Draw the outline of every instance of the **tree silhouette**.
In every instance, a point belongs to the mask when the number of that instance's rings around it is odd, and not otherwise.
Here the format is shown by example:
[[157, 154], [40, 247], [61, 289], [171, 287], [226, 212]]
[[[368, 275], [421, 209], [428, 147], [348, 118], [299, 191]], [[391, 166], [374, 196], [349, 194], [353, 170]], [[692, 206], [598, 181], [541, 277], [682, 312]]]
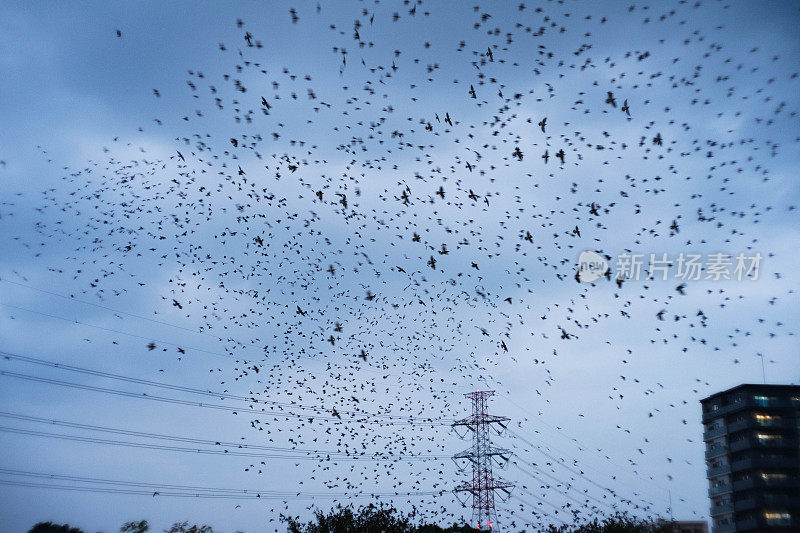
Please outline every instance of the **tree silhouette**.
[[391, 506], [370, 504], [355, 510], [350, 506], [343, 507], [339, 505], [327, 514], [320, 510], [315, 511], [315, 519], [304, 524], [295, 518], [281, 515], [281, 520], [287, 524], [288, 533], [448, 533], [477, 533], [479, 531], [466, 525], [454, 524], [447, 528], [432, 524], [416, 524], [412, 521], [413, 515], [405, 515]]
[[120, 533], [146, 533], [150, 528], [149, 524], [146, 519], [139, 521], [131, 521], [127, 522], [120, 527]]
[[572, 526], [566, 525], [558, 527], [551, 525], [546, 531], [546, 533], [673, 533], [675, 523], [658, 519], [643, 519], [634, 517], [621, 513], [616, 514], [601, 520], [596, 518], [589, 522]]
[[[314, 510], [314, 519], [305, 523], [301, 522], [298, 517], [280, 515], [280, 519], [287, 525], [287, 533], [478, 533], [480, 531], [462, 523], [444, 527], [437, 524], [419, 522], [415, 521], [416, 513], [404, 514], [390, 505], [381, 503], [365, 505], [356, 509], [351, 505], [344, 506], [340, 504], [326, 513], [318, 509]], [[545, 529], [543, 533], [673, 533], [675, 523], [666, 520], [634, 517], [624, 513], [619, 513], [603, 518], [598, 518], [578, 524], [557, 526], [551, 525]], [[80, 528], [46, 522], [40, 522], [33, 526], [27, 533], [84, 533]], [[189, 525], [188, 521], [175, 523], [163, 533], [215, 533], [210, 525]], [[125, 522], [120, 528], [120, 533], [145, 533], [151, 530], [147, 520]]]
[[189, 526], [188, 522], [184, 521], [185, 522], [177, 522], [172, 525], [169, 530], [165, 530], [165, 533], [214, 533], [213, 528], [208, 525], [204, 525], [200, 526], [196, 525]]
[[34, 525], [27, 533], [84, 533], [81, 529], [64, 524], [62, 525], [53, 523], [49, 521], [47, 522], [40, 522]]
[[[437, 524], [417, 523], [413, 522], [414, 514], [405, 515], [388, 505], [369, 504], [356, 510], [351, 506], [338, 506], [327, 513], [315, 509], [314, 519], [306, 523], [300, 522], [298, 518], [281, 515], [281, 520], [287, 524], [288, 533], [468, 533], [479, 533], [477, 530], [465, 524], [457, 524], [444, 528]], [[626, 514], [619, 513], [602, 519], [596, 518], [581, 524], [557, 526], [550, 525], [544, 533], [672, 533], [674, 524], [660, 519], [645, 519], [633, 517]]]

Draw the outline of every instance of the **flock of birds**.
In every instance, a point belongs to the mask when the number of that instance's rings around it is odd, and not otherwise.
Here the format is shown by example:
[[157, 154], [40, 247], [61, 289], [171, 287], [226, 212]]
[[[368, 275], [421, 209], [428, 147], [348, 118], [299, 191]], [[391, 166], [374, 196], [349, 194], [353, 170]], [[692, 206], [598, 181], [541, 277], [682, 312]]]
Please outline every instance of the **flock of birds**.
[[[496, 4], [468, 7], [406, 0], [331, 6], [296, 7], [283, 14], [290, 31], [324, 40], [332, 56], [283, 67], [294, 55], [269, 43], [271, 28], [237, 19], [238, 41], [215, 44], [216, 63], [186, 71], [186, 96], [154, 87], [152, 97], [165, 113], [139, 128], [153, 137], [178, 131], [169, 150], [114, 138], [102, 157], [66, 171], [61, 184], [41, 192], [40, 243], [22, 242], [37, 254], [52, 242], [67, 242], [74, 250], [49, 270], [85, 288], [83, 296], [111, 306], [117, 296], [156, 297], [154, 318], [190, 324], [227, 358], [211, 361], [188, 346], [153, 340], [140, 343], [143, 353], [208, 367], [218, 378], [222, 395], [244, 390], [246, 408], [232, 411], [261, 443], [329, 450], [338, 457], [381, 459], [345, 462], [329, 457], [310, 464], [296, 486], [361, 495], [395, 490], [397, 503], [444, 524], [468, 515], [449, 494], [460, 478], [442, 456], [451, 455], [450, 422], [468, 414], [460, 393], [485, 387], [530, 406], [531, 413], [511, 425], [515, 492], [499, 512], [505, 524], [517, 528], [620, 510], [646, 514], [664, 510], [634, 488], [601, 484], [583, 465], [608, 452], [580, 445], [566, 458], [523, 436], [539, 426], [537, 413], [558, 411], [550, 401], [564, 376], [553, 368], [581, 364], [578, 353], [597, 348], [621, 374], [602, 393], [618, 408], [657, 396], [648, 418], [684, 418], [711, 389], [706, 376], [684, 376], [681, 396], [666, 398], [662, 382], [626, 370], [652, 350], [711, 355], [732, 366], [737, 344], [752, 336], [791, 336], [784, 324], [745, 316], [737, 325], [712, 319], [729, 307], [789, 297], [766, 257], [761, 282], [777, 283], [779, 294], [737, 293], [744, 285], [603, 278], [587, 285], [576, 278], [577, 255], [588, 248], [611, 258], [624, 251], [675, 252], [715, 248], [756, 253], [772, 216], [785, 216], [796, 208], [772, 193], [771, 161], [794, 149], [773, 139], [797, 124], [797, 102], [772, 97], [798, 91], [798, 77], [775, 52], [723, 43], [727, 28], [712, 21], [723, 4], [688, 1], [631, 5], [603, 15], [601, 5], [562, 2], [520, 3], [509, 14]], [[617, 420], [606, 425], [634, 454], [625, 466], [637, 472], [642, 456], [651, 455], [670, 473], [673, 458], [633, 425]], [[614, 36], [626, 28], [647, 49], [628, 49]], [[640, 347], [628, 346], [619, 334], [634, 329], [645, 338]], [[109, 35], [109, 46], [125, 46], [130, 33], [124, 27]], [[269, 473], [269, 461], [252, 461], [242, 468], [255, 474]], [[289, 497], [269, 514], [293, 512]], [[592, 406], [584, 405], [577, 417], [592, 418]], [[705, 502], [687, 502], [701, 516]]]

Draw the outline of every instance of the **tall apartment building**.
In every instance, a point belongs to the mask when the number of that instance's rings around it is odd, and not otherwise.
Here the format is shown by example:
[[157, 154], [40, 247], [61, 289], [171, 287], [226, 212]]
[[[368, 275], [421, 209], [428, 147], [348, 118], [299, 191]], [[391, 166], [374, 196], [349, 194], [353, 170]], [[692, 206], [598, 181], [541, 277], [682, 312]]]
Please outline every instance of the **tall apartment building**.
[[746, 532], [777, 532], [800, 531], [800, 386], [743, 384], [701, 400], [704, 431], [705, 451], [713, 533]]
[[673, 524], [673, 533], [708, 533], [708, 523], [705, 521], [675, 521]]

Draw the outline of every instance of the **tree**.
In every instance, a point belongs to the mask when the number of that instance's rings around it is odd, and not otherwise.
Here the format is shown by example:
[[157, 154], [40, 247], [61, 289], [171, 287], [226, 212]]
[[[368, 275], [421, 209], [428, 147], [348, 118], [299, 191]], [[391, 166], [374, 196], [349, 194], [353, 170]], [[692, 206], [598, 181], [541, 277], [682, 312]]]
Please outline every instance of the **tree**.
[[[370, 504], [356, 510], [351, 506], [344, 507], [339, 505], [326, 514], [320, 510], [315, 510], [314, 519], [306, 523], [301, 522], [296, 518], [281, 515], [281, 520], [287, 524], [288, 533], [468, 533], [480, 533], [466, 524], [454, 524], [445, 528], [437, 524], [417, 523], [413, 521], [415, 514], [403, 515], [391, 506]], [[596, 518], [581, 524], [557, 526], [551, 525], [543, 531], [547, 533], [673, 533], [673, 523], [658, 519], [644, 519], [634, 517], [621, 513], [604, 518]]]
[[546, 533], [673, 533], [674, 529], [674, 523], [658, 519], [644, 519], [633, 517], [623, 513], [617, 513], [611, 516], [601, 519], [596, 518], [591, 521], [581, 524], [573, 526], [566, 525], [558, 527], [551, 525]]
[[139, 521], [131, 521], [127, 522], [120, 527], [120, 533], [146, 533], [150, 528], [149, 524], [146, 519]]
[[413, 515], [404, 515], [391, 506], [370, 504], [355, 510], [350, 506], [344, 507], [340, 505], [326, 514], [320, 510], [314, 511], [315, 519], [304, 524], [296, 518], [281, 515], [281, 520], [287, 524], [288, 533], [449, 533], [477, 533], [477, 530], [465, 525], [454, 524], [447, 528], [432, 524], [416, 524], [412, 521]]
[[213, 528], [208, 525], [204, 525], [200, 526], [196, 525], [189, 526], [187, 521], [181, 523], [177, 522], [172, 525], [169, 530], [165, 530], [165, 533], [214, 533]]
[[63, 525], [55, 524], [49, 521], [47, 522], [40, 522], [34, 525], [27, 533], [84, 533], [81, 529], [64, 524]]

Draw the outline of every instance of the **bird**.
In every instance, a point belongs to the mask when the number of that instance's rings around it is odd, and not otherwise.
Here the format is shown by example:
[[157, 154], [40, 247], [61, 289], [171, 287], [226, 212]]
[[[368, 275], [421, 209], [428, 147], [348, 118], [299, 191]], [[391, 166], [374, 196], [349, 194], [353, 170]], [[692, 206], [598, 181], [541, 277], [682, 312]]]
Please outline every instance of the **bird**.
[[[687, 292], [691, 269], [705, 278], [709, 262], [670, 261], [672, 282], [623, 276], [624, 257], [683, 256], [705, 249], [763, 254], [797, 211], [788, 178], [775, 170], [793, 162], [796, 74], [784, 40], [741, 48], [734, 20], [744, 8], [704, 3], [626, 6], [612, 14], [605, 5], [456, 5], [394, 4], [288, 7], [288, 15], [234, 13], [215, 22], [226, 44], [193, 34], [191, 64], [159, 61], [153, 44], [100, 32], [96, 38], [110, 64], [130, 65], [130, 54], [155, 58], [162, 90], [152, 89], [146, 75], [121, 78], [85, 53], [83, 69], [99, 82], [93, 96], [101, 108], [122, 80], [129, 94], [153, 94], [158, 100], [125, 99], [126, 122], [83, 138], [77, 153], [63, 141], [100, 115], [69, 123], [76, 111], [64, 105], [54, 115], [47, 97], [22, 110], [34, 126], [14, 143], [38, 145], [37, 179], [0, 194], [0, 219], [11, 220], [4, 250], [14, 261], [0, 283], [26, 294], [35, 284], [64, 346], [103, 359], [103, 378], [111, 381], [109, 365], [123, 365], [130, 402], [157, 401], [150, 388], [172, 388], [164, 397], [217, 396], [185, 407], [220, 415], [224, 431], [203, 442], [229, 468], [240, 468], [265, 488], [252, 496], [276, 502], [270, 516], [311, 515], [304, 505], [306, 492], [362, 501], [375, 495], [421, 515], [461, 524], [462, 510], [449, 491], [465, 475], [437, 462], [451, 455], [450, 424], [472, 413], [466, 391], [496, 390], [489, 411], [512, 416], [514, 430], [496, 438], [515, 454], [518, 468], [503, 471], [520, 497], [545, 504], [498, 503], [498, 512], [516, 529], [547, 530], [551, 515], [572, 521], [602, 519], [606, 510], [654, 516], [660, 508], [639, 487], [663, 484], [697, 488], [703, 472], [692, 464], [702, 443], [691, 417], [697, 400], [713, 391], [697, 361], [709, 362], [732, 379], [760, 363], [780, 374], [789, 364], [775, 340], [793, 336], [790, 287], [779, 250], [765, 258], [759, 292], [746, 282], [702, 281], [707, 290]], [[208, 19], [203, 10], [164, 23], [174, 36]], [[3, 308], [16, 331], [40, 330], [19, 311]], [[583, 252], [608, 267], [591, 282], [582, 268]], [[4, 157], [0, 172], [29, 164], [21, 147]], [[281, 487], [269, 475], [268, 461], [287, 462]], [[297, 39], [269, 37], [309, 34], [308, 54], [296, 54]], [[587, 390], [573, 411], [563, 401], [575, 387]], [[680, 511], [688, 516], [704, 514], [688, 493]], [[629, 32], [640, 27], [635, 47], [608, 37]], [[41, 125], [54, 116], [64, 118], [56, 134]], [[544, 445], [555, 434], [567, 444], [556, 452]], [[753, 346], [771, 346], [773, 357], [761, 357]], [[57, 36], [36, 31], [45, 47]], [[189, 46], [183, 38], [172, 41], [177, 53]], [[751, 23], [763, 31], [769, 17]]]

